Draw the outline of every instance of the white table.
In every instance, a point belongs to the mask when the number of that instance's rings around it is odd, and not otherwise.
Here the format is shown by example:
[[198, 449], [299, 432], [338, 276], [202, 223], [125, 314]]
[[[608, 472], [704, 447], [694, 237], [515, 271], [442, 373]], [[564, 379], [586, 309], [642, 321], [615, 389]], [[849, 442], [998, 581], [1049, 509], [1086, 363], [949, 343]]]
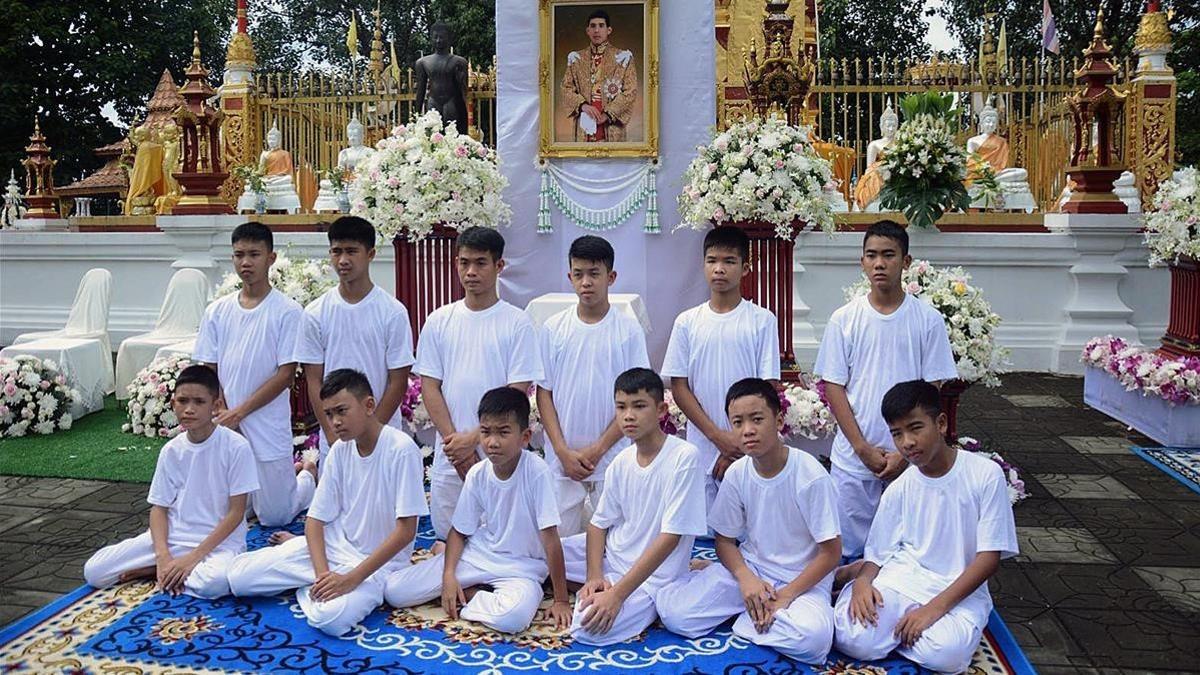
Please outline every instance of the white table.
[[191, 357], [194, 351], [196, 337], [161, 347], [157, 351], [155, 355], [154, 360], [166, 358], [173, 356], [180, 356]]
[[[565, 309], [574, 308], [578, 302], [578, 297], [573, 293], [554, 292], [542, 295], [530, 301], [526, 308], [526, 312], [537, 325], [542, 325], [550, 318]], [[611, 306], [637, 320], [648, 335], [651, 331], [651, 325], [650, 318], [640, 295], [636, 294], [613, 293], [608, 296]]]
[[45, 338], [11, 346], [0, 350], [0, 357], [13, 358], [20, 355], [30, 355], [44, 360], [51, 359], [60, 367], [71, 387], [77, 389], [81, 399], [70, 407], [69, 412], [76, 419], [90, 413], [102, 410], [104, 405], [104, 395], [113, 388], [112, 374], [106, 366], [106, 359], [111, 363], [111, 354], [106, 353], [100, 340], [73, 338]]

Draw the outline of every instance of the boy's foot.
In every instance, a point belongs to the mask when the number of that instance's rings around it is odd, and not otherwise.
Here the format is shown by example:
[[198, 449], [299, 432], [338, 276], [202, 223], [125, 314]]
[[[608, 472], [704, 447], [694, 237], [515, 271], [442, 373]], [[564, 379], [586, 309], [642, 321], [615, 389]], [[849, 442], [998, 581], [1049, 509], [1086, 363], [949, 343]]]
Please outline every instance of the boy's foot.
[[157, 571], [157, 567], [153, 565], [145, 567], [128, 570], [122, 573], [118, 578], [118, 582], [122, 583], [139, 579], [150, 578], [155, 578]]
[[297, 535], [285, 530], [281, 530], [271, 534], [267, 542], [271, 545], [278, 545], [297, 537]]
[[855, 579], [864, 564], [865, 560], [859, 560], [852, 563], [839, 567], [835, 571], [835, 575], [833, 585], [833, 592], [837, 593], [841, 588]]
[[436, 540], [433, 544], [430, 549], [430, 551], [433, 555], [437, 555], [443, 553], [447, 545], [441, 540]]
[[689, 569], [692, 571], [699, 571], [705, 569], [714, 563], [712, 561], [701, 559], [691, 559], [689, 563]]

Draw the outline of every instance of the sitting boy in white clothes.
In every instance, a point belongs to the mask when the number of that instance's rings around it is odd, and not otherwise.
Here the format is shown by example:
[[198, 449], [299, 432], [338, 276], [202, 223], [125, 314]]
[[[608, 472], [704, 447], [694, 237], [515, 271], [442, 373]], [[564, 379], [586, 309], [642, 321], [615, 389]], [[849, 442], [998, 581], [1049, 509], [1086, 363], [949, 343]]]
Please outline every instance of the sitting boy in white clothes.
[[423, 491], [423, 469], [420, 452], [409, 436], [377, 420], [371, 386], [365, 375], [347, 368], [328, 373], [320, 391], [320, 408], [338, 439], [333, 445], [306, 520], [305, 535], [274, 546], [238, 556], [229, 569], [229, 584], [236, 596], [272, 595], [297, 587], [296, 598], [310, 625], [334, 637], [347, 633], [381, 603], [387, 575], [410, 564], [418, 517], [428, 513]]
[[833, 572], [839, 563], [841, 552], [836, 501], [830, 477], [817, 460], [804, 451], [785, 446], [779, 434], [783, 419], [775, 386], [760, 378], [747, 378], [734, 383], [726, 396], [726, 407], [731, 426], [745, 455], [728, 469], [707, 520], [716, 534], [716, 551], [722, 565], [711, 565], [659, 590], [656, 602], [661, 622], [671, 631], [692, 639], [705, 634], [735, 615], [733, 633], [752, 643], [776, 649], [792, 659], [811, 664], [823, 664], [833, 642], [833, 611], [830, 598]]
[[577, 642], [601, 646], [626, 641], [637, 636], [655, 620], [657, 613], [655, 597], [659, 589], [687, 574], [694, 538], [706, 533], [704, 484], [695, 446], [662, 432], [658, 420], [666, 411], [663, 383], [659, 375], [648, 369], [636, 368], [619, 375], [614, 386], [617, 418], [623, 434], [634, 443], [619, 453], [605, 473], [605, 491], [586, 533], [565, 539], [563, 545], [568, 580], [581, 583], [570, 631]]
[[561, 542], [557, 532], [558, 512], [551, 475], [543, 459], [526, 450], [531, 434], [529, 426], [530, 405], [526, 395], [508, 386], [487, 391], [478, 407], [480, 443], [488, 459], [470, 467], [458, 500], [444, 552], [390, 575], [384, 597], [394, 607], [411, 607], [441, 596], [442, 606], [450, 617], [476, 621], [503, 633], [516, 633], [528, 628], [543, 598], [542, 584], [549, 573], [555, 598], [549, 612], [560, 630], [569, 626], [571, 615]]
[[892, 650], [930, 670], [955, 674], [968, 668], [993, 605], [986, 582], [998, 569], [1000, 560], [1018, 553], [1014, 519], [1002, 468], [987, 457], [950, 447], [944, 440], [947, 418], [940, 410], [939, 392], [933, 384], [917, 380], [894, 385], [883, 398], [882, 411], [896, 446], [911, 466], [885, 490], [868, 537], [864, 557], [856, 579], [842, 589], [835, 607], [835, 645], [850, 657], [866, 660], [882, 659]]
[[175, 595], [182, 593], [203, 598], [217, 598], [228, 594], [227, 567], [246, 547], [245, 509], [248, 495], [260, 487], [254, 457], [248, 442], [234, 431], [213, 424], [220, 387], [216, 374], [203, 365], [186, 367], [178, 376], [170, 404], [184, 432], [172, 439], [161, 449], [147, 499], [151, 506], [148, 532], [98, 550], [84, 565], [84, 577], [89, 585], [99, 588], [138, 578], [155, 577], [160, 590]]

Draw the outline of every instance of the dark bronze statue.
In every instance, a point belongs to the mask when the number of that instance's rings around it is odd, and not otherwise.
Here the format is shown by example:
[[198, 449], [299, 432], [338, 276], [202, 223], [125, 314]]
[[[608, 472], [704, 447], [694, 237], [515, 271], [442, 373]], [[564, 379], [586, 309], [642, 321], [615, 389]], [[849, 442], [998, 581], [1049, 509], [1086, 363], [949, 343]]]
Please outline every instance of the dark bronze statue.
[[[421, 114], [432, 108], [438, 110], [444, 121], [454, 120], [459, 134], [468, 134], [466, 98], [468, 66], [465, 58], [449, 53], [454, 37], [447, 24], [438, 22], [431, 27], [430, 32], [434, 53], [418, 59], [415, 65], [416, 83], [416, 108]], [[426, 103], [427, 88], [429, 100], [427, 108]]]

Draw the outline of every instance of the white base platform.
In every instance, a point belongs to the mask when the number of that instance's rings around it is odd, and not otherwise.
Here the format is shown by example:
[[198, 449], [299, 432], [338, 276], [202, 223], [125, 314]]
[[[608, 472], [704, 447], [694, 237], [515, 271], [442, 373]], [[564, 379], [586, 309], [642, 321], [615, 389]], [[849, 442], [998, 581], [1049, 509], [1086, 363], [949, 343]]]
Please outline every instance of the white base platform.
[[1164, 446], [1190, 448], [1200, 448], [1200, 406], [1186, 405], [1172, 406], [1156, 394], [1145, 396], [1139, 391], [1127, 391], [1118, 380], [1102, 370], [1087, 366], [1084, 375], [1084, 397], [1085, 403], [1119, 421], [1130, 426]]

